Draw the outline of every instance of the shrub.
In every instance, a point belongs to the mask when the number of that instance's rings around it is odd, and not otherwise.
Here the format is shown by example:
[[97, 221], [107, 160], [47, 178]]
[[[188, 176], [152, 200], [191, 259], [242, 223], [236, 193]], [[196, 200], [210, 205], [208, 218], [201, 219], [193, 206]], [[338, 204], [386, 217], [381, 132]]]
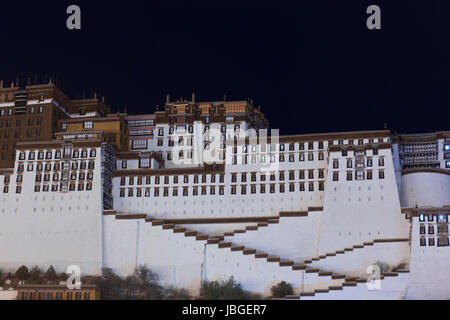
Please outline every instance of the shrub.
[[63, 272], [59, 274], [57, 278], [57, 280], [62, 281], [68, 281], [66, 280], [70, 277], [65, 273]]
[[240, 284], [235, 281], [234, 277], [230, 277], [227, 281], [223, 281], [219, 282], [218, 281], [204, 282], [200, 294], [201, 298], [208, 300], [241, 300], [250, 298], [251, 294], [243, 290]]
[[406, 269], [408, 267], [406, 263], [403, 262], [398, 264], [391, 270], [395, 271], [402, 270], [402, 269]]
[[385, 273], [390, 271], [391, 269], [390, 265], [384, 262], [378, 261], [374, 264], [374, 265], [378, 266], [380, 270], [381, 274]]
[[187, 289], [181, 288], [182, 289], [172, 287], [168, 287], [165, 291], [165, 300], [189, 300], [192, 298], [189, 293]]
[[271, 290], [272, 294], [272, 297], [277, 298], [283, 298], [288, 295], [292, 295], [293, 294], [293, 290], [292, 285], [284, 281], [282, 281], [276, 285], [272, 286]]

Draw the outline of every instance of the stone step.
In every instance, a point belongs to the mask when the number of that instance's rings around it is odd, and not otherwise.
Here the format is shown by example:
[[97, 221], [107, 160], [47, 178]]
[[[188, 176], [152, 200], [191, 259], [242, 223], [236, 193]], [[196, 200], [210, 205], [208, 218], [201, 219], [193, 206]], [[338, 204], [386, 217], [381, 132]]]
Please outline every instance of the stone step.
[[383, 276], [388, 277], [396, 277], [398, 276], [398, 272], [386, 272], [382, 274]]
[[266, 222], [260, 222], [259, 224], [258, 222], [258, 227], [267, 227], [268, 225], [268, 223]]
[[196, 236], [196, 240], [208, 240], [209, 237], [210, 236], [201, 234]]
[[344, 287], [353, 287], [357, 286], [357, 282], [355, 281], [351, 281], [353, 282], [345, 282], [341, 285]]
[[174, 229], [175, 225], [173, 224], [163, 224], [163, 230], [165, 230]]
[[308, 273], [316, 273], [320, 272], [320, 269], [316, 268], [308, 268], [310, 269], [306, 269], [305, 272]]
[[185, 231], [185, 236], [188, 237], [192, 237], [197, 236], [197, 231], [193, 231], [189, 230], [190, 231]]
[[248, 226], [247, 225], [246, 230], [250, 231], [254, 231], [258, 230], [258, 226]]
[[264, 252], [260, 252], [262, 253], [257, 253], [255, 254], [255, 258], [267, 258], [268, 256], [268, 254]]
[[267, 258], [267, 262], [279, 262], [280, 260], [281, 259], [277, 256], [268, 256]]
[[294, 264], [292, 267], [293, 270], [306, 270], [307, 266], [303, 264]]
[[246, 248], [243, 246], [233, 246], [232, 248], [231, 246], [231, 251], [242, 251]]
[[174, 228], [173, 231], [175, 233], [183, 233], [188, 229], [184, 228]]
[[244, 249], [243, 254], [245, 255], [249, 255], [256, 254], [256, 249]]
[[231, 247], [232, 243], [230, 242], [220, 242], [218, 246], [220, 248], [224, 248]]
[[305, 297], [308, 296], [315, 296], [315, 292], [302, 292], [301, 294], [300, 292], [300, 297], [305, 296]]
[[399, 269], [397, 270], [396, 271], [396, 272], [401, 273], [408, 273], [411, 271], [408, 269]]
[[295, 263], [291, 260], [280, 260], [279, 263], [280, 267], [291, 266], [295, 265], [293, 264]]
[[317, 289], [316, 288], [315, 293], [328, 293], [329, 291], [329, 289]]
[[341, 286], [329, 286], [329, 290], [331, 291], [331, 290], [335, 291], [339, 290], [343, 290], [343, 287]]

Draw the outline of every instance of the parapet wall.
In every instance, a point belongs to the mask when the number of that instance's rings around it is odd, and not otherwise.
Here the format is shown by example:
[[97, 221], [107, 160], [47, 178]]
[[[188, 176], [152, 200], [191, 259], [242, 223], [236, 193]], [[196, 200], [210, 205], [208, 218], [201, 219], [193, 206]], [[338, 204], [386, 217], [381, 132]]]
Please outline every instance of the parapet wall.
[[441, 207], [446, 205], [450, 205], [450, 171], [439, 169], [421, 169], [419, 170], [412, 170], [404, 172], [401, 179], [402, 180], [400, 198], [402, 207], [407, 207], [412, 208], [419, 207]]

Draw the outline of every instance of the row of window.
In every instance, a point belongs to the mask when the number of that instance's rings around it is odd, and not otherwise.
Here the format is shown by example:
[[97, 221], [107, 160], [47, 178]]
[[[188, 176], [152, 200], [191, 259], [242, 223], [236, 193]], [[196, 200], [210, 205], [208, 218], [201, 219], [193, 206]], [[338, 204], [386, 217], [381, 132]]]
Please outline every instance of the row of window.
[[[36, 112], [39, 113], [43, 113], [44, 108], [43, 106], [39, 106], [37, 109], [34, 107], [30, 107], [28, 111], [30, 115], [31, 114], [35, 114]], [[13, 109], [9, 108], [9, 109], [2, 108], [1, 110], [0, 108], [0, 116], [6, 116], [4, 115], [11, 116], [13, 115]]]
[[444, 223], [448, 222], [448, 215], [444, 214], [437, 214], [435, 219], [435, 215], [431, 214], [426, 215], [424, 214], [420, 214], [419, 217], [419, 221], [421, 222], [425, 222], [426, 220], [429, 222], [433, 222], [436, 220], [437, 222]]
[[[40, 184], [35, 185], [34, 191], [37, 192], [48, 192], [51, 190], [52, 192], [56, 192], [60, 191], [62, 192], [73, 191], [77, 190], [80, 191], [91, 191], [92, 189], [92, 183], [90, 182], [85, 183], [83, 182], [79, 182], [77, 188], [75, 184], [76, 183], [70, 183], [69, 185], [63, 184], [51, 184], [53, 185], [48, 184], [38, 185]], [[16, 193], [21, 195], [22, 191], [22, 187], [23, 186], [20, 185], [16, 186]], [[9, 193], [10, 187], [7, 185], [3, 187], [3, 193]]]
[[[449, 237], [438, 237], [437, 244], [438, 247], [447, 246], [449, 246]], [[433, 237], [429, 237], [428, 240], [428, 246], [435, 246], [435, 238]], [[425, 237], [421, 237], [420, 240], [420, 246], [427, 246], [427, 242]]]
[[[66, 170], [84, 170], [88, 169], [93, 170], [95, 167], [95, 161], [82, 161], [78, 162], [74, 161], [70, 164], [69, 162], [55, 163], [53, 165], [53, 171]], [[36, 163], [36, 172], [47, 171], [52, 171], [52, 163]], [[24, 172], [25, 166], [24, 164], [19, 164], [16, 170], [20, 173]], [[27, 166], [27, 172], [34, 171], [35, 164], [29, 163]]]
[[[351, 168], [355, 167], [356, 168], [373, 167], [373, 159], [371, 158], [365, 158], [367, 159], [361, 158], [358, 158], [354, 159], [347, 159], [346, 162], [346, 166], [347, 168]], [[384, 158], [385, 157], [379, 157], [378, 160], [378, 166], [381, 167], [385, 165]], [[339, 159], [333, 159], [333, 169], [338, 169], [339, 167]]]
[[[316, 177], [315, 173], [317, 170], [317, 177], [322, 180], [325, 176], [324, 169], [311, 169], [309, 170], [299, 170], [297, 175], [295, 170], [287, 172], [283, 171], [278, 172], [278, 180], [283, 181], [288, 178], [291, 182], [297, 178], [301, 180], [308, 179], [315, 179]], [[249, 173], [231, 173], [231, 183], [238, 183], [238, 176], [240, 177], [239, 182], [245, 183], [247, 181], [256, 182], [258, 177], [260, 182], [269, 181], [276, 181], [276, 173], [262, 173], [253, 172]], [[158, 176], [151, 177], [150, 175], [146, 177], [128, 177], [128, 185], [135, 185], [135, 181], [137, 185], [143, 185], [145, 180], [145, 184], [160, 184], [163, 180], [165, 184], [170, 184], [170, 176], [166, 176], [162, 177]], [[216, 175], [193, 175], [193, 183], [204, 183], [217, 183]], [[178, 184], [179, 180], [179, 176], [173, 176], [172, 181], [173, 184]], [[120, 185], [122, 186], [126, 185], [126, 177], [121, 177]], [[189, 176], [187, 175], [182, 177], [185, 184], [189, 183]], [[224, 174], [219, 175], [219, 183], [224, 183]], [[210, 177], [208, 182], [208, 176]]]
[[[346, 174], [346, 179], [347, 181], [358, 180], [372, 180], [373, 178], [373, 171], [371, 170], [363, 171], [365, 170], [358, 170], [354, 171], [347, 171]], [[333, 171], [333, 181], [339, 181], [340, 172], [339, 171], [335, 171], [334, 173]], [[385, 175], [384, 170], [378, 170], [378, 179], [384, 179]]]
[[[422, 224], [419, 228], [420, 230], [420, 234], [435, 234], [435, 229], [433, 225], [428, 225], [428, 228], [427, 228], [423, 225]], [[448, 233], [448, 225], [446, 224], [440, 224], [442, 225], [437, 225], [437, 230], [438, 234], [447, 233]]]
[[[75, 172], [71, 172], [73, 173], [70, 173], [70, 180], [75, 181], [73, 180], [78, 180], [82, 181], [87, 180], [93, 180], [93, 172], [79, 172], [78, 174]], [[53, 178], [52, 181], [58, 181], [61, 177], [61, 181], [68, 181], [69, 179], [69, 173], [65, 171], [61, 176], [57, 173], [53, 174]], [[50, 181], [50, 174], [36, 174], [35, 179], [36, 182], [40, 182], [43, 181], [47, 182]], [[17, 182], [22, 182], [22, 177], [24, 176], [18, 175], [17, 178]]]
[[[87, 150], [74, 150], [68, 149], [64, 149], [64, 156], [71, 156], [76, 159], [77, 158], [88, 158], [88, 154], [92, 158], [96, 158], [96, 150], [92, 148], [90, 152]], [[43, 151], [37, 152], [37, 160], [48, 160], [57, 159], [57, 160], [61, 159], [62, 151], [49, 151], [43, 152]], [[36, 152], [28, 152], [28, 160], [36, 160]], [[26, 158], [26, 154], [22, 151], [19, 155], [19, 160], [24, 161]]]
[[[259, 189], [259, 194], [272, 193], [280, 193], [301, 191], [305, 191], [307, 190], [311, 192], [316, 190], [315, 182], [311, 182], [306, 185], [305, 183], [298, 183], [298, 187], [296, 183], [284, 184], [267, 184], [269, 185], [262, 184], [258, 186], [256, 185], [249, 185], [251, 186], [243, 185], [239, 186], [235, 185], [231, 186], [230, 195], [236, 195], [239, 189], [241, 195], [245, 195], [249, 192], [251, 194], [256, 194]], [[169, 189], [172, 189], [172, 196], [179, 196], [179, 188], [174, 188], [164, 187], [162, 188], [128, 188], [130, 189], [122, 188], [120, 190], [120, 197], [152, 197], [150, 196], [157, 197], [161, 196], [165, 197], [169, 197]], [[191, 196], [206, 195], [224, 195], [225, 186], [204, 186], [202, 187], [182, 187], [182, 195], [186, 196], [193, 195]], [[324, 191], [324, 181], [319, 181], [317, 187], [318, 191]], [[191, 193], [189, 195], [189, 189], [191, 189]]]
[[[39, 126], [42, 125], [42, 118], [40, 117], [37, 117], [33, 118], [28, 118], [27, 122], [28, 126], [34, 126], [35, 124]], [[8, 119], [4, 120], [6, 121], [0, 120], [0, 128], [7, 127], [5, 128], [9, 128], [11, 124], [11, 121]], [[22, 120], [20, 119], [16, 119], [16, 127], [22, 127]]]
[[[232, 159], [232, 164], [235, 165], [239, 164], [238, 158], [242, 158], [243, 160], [242, 164], [257, 163], [257, 155], [252, 155], [238, 156], [234, 155]], [[259, 163], [268, 163], [269, 160], [271, 164], [272, 163], [276, 163], [277, 157], [273, 154], [271, 155], [259, 155]], [[285, 154], [278, 154], [278, 162], [286, 162], [286, 158]], [[289, 162], [295, 162], [295, 154], [289, 154], [287, 158]], [[304, 162], [305, 160], [305, 153], [300, 153], [297, 161]], [[307, 157], [308, 161], [314, 161], [315, 157], [314, 158], [314, 153], [309, 153]], [[324, 160], [324, 153], [319, 151], [318, 156], [318, 160]]]
[[130, 136], [138, 136], [149, 135], [153, 135], [153, 130], [149, 129], [151, 130], [131, 130], [130, 132]]
[[128, 120], [127, 122], [129, 127], [149, 126], [153, 126], [154, 124], [154, 120], [148, 119], [145, 120]]
[[[136, 185], [143, 185], [145, 179], [145, 184], [148, 185], [152, 184], [152, 179], [154, 184], [160, 184], [162, 180], [165, 184], [169, 184], [170, 176], [164, 176], [163, 178], [159, 176], [153, 176], [153, 180], [151, 176], [144, 177], [140, 176], [138, 177], [128, 177], [128, 185], [134, 185], [136, 182]], [[219, 175], [219, 179], [216, 179], [216, 175], [211, 175], [209, 183], [216, 183], [217, 180], [220, 183], [224, 183], [224, 174]], [[179, 180], [179, 176], [172, 176], [172, 184], [178, 184]], [[122, 186], [126, 185], [126, 177], [121, 177], [120, 185]], [[189, 175], [183, 176], [183, 180], [185, 184], [189, 183]], [[202, 175], [202, 183], [207, 183], [207, 175]], [[199, 183], [199, 177], [197, 174], [194, 178], [194, 183]]]
[[[317, 171], [319, 180], [324, 178], [324, 173], [325, 169], [310, 169], [306, 170], [298, 170], [298, 176], [295, 171], [287, 171], [289, 172], [281, 171], [278, 172], [278, 180], [282, 181], [286, 180], [286, 175], [290, 181], [295, 180], [297, 176], [298, 179], [302, 180], [306, 178], [311, 179], [315, 179], [315, 171]], [[270, 181], [276, 181], [276, 174], [272, 172], [268, 174], [268, 173], [263, 172], [259, 174], [259, 181], [266, 181], [267, 177]], [[243, 173], [239, 174], [235, 173], [231, 173], [231, 180], [233, 183], [237, 182], [237, 176], [240, 175], [240, 182], [247, 182], [247, 173]], [[250, 172], [250, 182], [257, 182], [257, 172]]]

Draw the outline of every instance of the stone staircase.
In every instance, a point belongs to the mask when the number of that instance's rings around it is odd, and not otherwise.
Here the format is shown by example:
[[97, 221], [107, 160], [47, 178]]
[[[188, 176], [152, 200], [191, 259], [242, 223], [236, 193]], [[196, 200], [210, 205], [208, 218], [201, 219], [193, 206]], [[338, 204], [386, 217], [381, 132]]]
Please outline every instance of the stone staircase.
[[[277, 280], [292, 280], [296, 286], [296, 295], [288, 296], [284, 299], [294, 299], [317, 298], [323, 297], [323, 293], [333, 293], [357, 287], [361, 284], [367, 282], [367, 278], [361, 277], [355, 277], [345, 273], [326, 270], [316, 266], [313, 262], [322, 260], [383, 242], [400, 242], [409, 241], [409, 239], [378, 239], [311, 258], [300, 260], [286, 258], [279, 255], [234, 241], [235, 239], [239, 240], [240, 235], [266, 229], [272, 225], [279, 224], [282, 217], [289, 217], [308, 216], [308, 212], [282, 213], [277, 217], [259, 217], [254, 222], [251, 217], [246, 217], [246, 223], [252, 223], [245, 227], [221, 234], [210, 235], [180, 226], [176, 222], [187, 222], [181, 219], [153, 219], [144, 214], [120, 214], [110, 210], [109, 215], [115, 214], [115, 220], [129, 220], [139, 219], [151, 224], [152, 227], [160, 227], [164, 230], [179, 234], [183, 233], [186, 238], [193, 238], [206, 246], [213, 248], [214, 253], [222, 254], [224, 259], [231, 258], [246, 266], [258, 265], [259, 267], [277, 275]], [[381, 279], [388, 277], [396, 277], [400, 273], [408, 271], [400, 270], [393, 273], [386, 273], [382, 275]], [[224, 264], [218, 266], [225, 270], [228, 267]], [[243, 256], [237, 257], [240, 252]], [[210, 221], [213, 223], [218, 221]]]

